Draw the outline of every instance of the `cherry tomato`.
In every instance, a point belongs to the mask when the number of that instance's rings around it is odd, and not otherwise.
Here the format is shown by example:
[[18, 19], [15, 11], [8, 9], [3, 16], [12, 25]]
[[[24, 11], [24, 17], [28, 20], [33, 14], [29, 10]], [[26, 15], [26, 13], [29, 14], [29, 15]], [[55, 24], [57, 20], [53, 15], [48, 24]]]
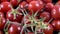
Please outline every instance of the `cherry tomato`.
[[6, 23], [6, 19], [1, 17], [0, 18], [0, 29], [3, 30]]
[[40, 18], [45, 18], [44, 22], [45, 21], [48, 22], [49, 21], [51, 17], [49, 12], [44, 12], [40, 14]]
[[47, 3], [45, 7], [45, 10], [49, 12], [51, 12], [52, 8], [53, 10], [54, 5], [51, 3]]
[[59, 31], [60, 29], [60, 20], [54, 20], [52, 23], [52, 24], [54, 28], [54, 30]]
[[8, 30], [8, 34], [20, 34], [20, 33], [22, 29], [22, 27], [18, 25], [12, 24], [11, 25]]
[[3, 33], [0, 29], [0, 34], [4, 34]]
[[25, 0], [29, 3], [32, 1], [36, 1], [34, 0]]
[[35, 34], [33, 32], [29, 32], [26, 34]]
[[10, 0], [10, 2], [14, 8], [15, 7], [19, 5], [17, 4], [21, 1], [17, 0]]
[[43, 4], [37, 1], [31, 1], [28, 6], [29, 11], [30, 11], [33, 12], [31, 11], [35, 12], [42, 9], [43, 5]]
[[28, 6], [27, 2], [25, 1], [22, 2], [18, 5], [22, 8], [26, 8], [24, 7]]
[[11, 4], [8, 2], [2, 2], [1, 5], [1, 11], [5, 13], [9, 11], [8, 10], [12, 9], [11, 8]]
[[4, 15], [1, 11], [0, 13], [0, 17], [4, 17]]
[[60, 19], [60, 6], [54, 6], [54, 7], [51, 12], [52, 17], [56, 19]]
[[1, 2], [10, 1], [8, 0], [1, 0]]
[[53, 34], [53, 28], [51, 24], [50, 25], [49, 23], [47, 28], [43, 30], [44, 34]]
[[8, 11], [6, 15], [6, 18], [10, 20], [10, 21], [14, 21], [21, 22], [23, 17], [23, 14], [17, 10], [13, 10], [15, 9]]
[[41, 0], [45, 3], [52, 3], [52, 0]]
[[0, 29], [3, 30], [6, 23], [6, 18], [5, 20], [4, 16], [2, 12], [0, 12]]

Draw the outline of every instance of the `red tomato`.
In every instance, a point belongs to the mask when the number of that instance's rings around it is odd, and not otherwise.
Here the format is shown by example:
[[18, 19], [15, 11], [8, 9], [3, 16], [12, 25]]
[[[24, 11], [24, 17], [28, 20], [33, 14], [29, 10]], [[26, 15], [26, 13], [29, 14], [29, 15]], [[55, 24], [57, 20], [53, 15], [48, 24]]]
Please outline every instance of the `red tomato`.
[[0, 29], [3, 30], [6, 23], [6, 19], [1, 17], [0, 20]]
[[[29, 11], [30, 11], [33, 12], [31, 11], [35, 12], [42, 9], [43, 5], [43, 4], [37, 1], [31, 1], [28, 6]], [[42, 2], [42, 1], [41, 0], [41, 2]]]
[[45, 3], [52, 3], [52, 0], [41, 0]]
[[48, 28], [47, 28], [43, 30], [44, 34], [53, 34], [53, 28], [51, 24], [48, 24]]
[[7, 11], [11, 9], [11, 4], [8, 2], [2, 2], [1, 5], [1, 11], [7, 13], [5, 12], [9, 12]]
[[21, 2], [19, 5], [21, 8], [24, 8], [28, 5], [26, 1]]
[[15, 0], [10, 0], [10, 2], [14, 8], [15, 7], [19, 5], [17, 4], [21, 1]]
[[60, 29], [60, 20], [54, 20], [52, 23], [52, 24], [54, 28], [54, 30], [59, 31]]
[[6, 19], [4, 18], [4, 14], [0, 12], [0, 29], [3, 30], [6, 23]]
[[60, 6], [54, 6], [54, 7], [51, 12], [52, 17], [56, 19], [60, 19]]
[[22, 29], [22, 27], [18, 25], [12, 24], [11, 25], [8, 30], [8, 34], [20, 34], [20, 33]]
[[0, 17], [4, 17], [4, 15], [1, 11], [0, 13]]
[[43, 20], [48, 22], [49, 21], [51, 17], [49, 12], [44, 12], [40, 14], [40, 18], [45, 18], [45, 20]]
[[51, 3], [47, 3], [45, 6], [45, 10], [49, 12], [51, 12], [52, 8], [53, 10], [54, 5]]
[[22, 21], [23, 15], [22, 13], [16, 10], [11, 10], [7, 12], [6, 17], [8, 19], [11, 21], [15, 21], [20, 22]]
[[4, 34], [3, 33], [0, 29], [0, 34]]
[[8, 0], [1, 0], [1, 2], [10, 1]]

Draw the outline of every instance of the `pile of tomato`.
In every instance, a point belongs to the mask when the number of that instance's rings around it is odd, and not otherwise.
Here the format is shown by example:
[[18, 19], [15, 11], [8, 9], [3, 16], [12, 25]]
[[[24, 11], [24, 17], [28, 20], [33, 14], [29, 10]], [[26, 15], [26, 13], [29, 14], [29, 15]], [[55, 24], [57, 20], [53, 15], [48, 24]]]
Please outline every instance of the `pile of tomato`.
[[0, 34], [60, 34], [60, 0], [55, 1], [57, 0], [0, 0]]

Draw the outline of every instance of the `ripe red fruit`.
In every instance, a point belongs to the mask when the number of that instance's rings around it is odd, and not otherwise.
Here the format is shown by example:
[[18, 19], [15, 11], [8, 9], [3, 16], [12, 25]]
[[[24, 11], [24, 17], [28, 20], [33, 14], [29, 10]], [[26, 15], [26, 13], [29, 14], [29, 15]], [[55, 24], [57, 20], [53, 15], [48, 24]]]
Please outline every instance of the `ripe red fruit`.
[[52, 0], [41, 0], [45, 3], [52, 3]]
[[54, 7], [51, 12], [52, 17], [56, 19], [60, 19], [60, 6], [54, 6]]
[[6, 23], [6, 19], [1, 17], [0, 18], [0, 29], [3, 30]]
[[51, 3], [47, 3], [45, 6], [45, 11], [51, 12], [52, 8], [53, 10], [54, 5]]
[[4, 15], [1, 11], [0, 13], [0, 17], [4, 17]]
[[22, 2], [18, 5], [22, 8], [24, 8], [29, 4], [25, 1]]
[[10, 1], [8, 0], [1, 0], [1, 2]]
[[47, 28], [43, 30], [44, 34], [53, 34], [53, 28], [51, 24], [50, 25], [49, 23]]
[[1, 11], [5, 13], [9, 11], [8, 10], [12, 9], [11, 8], [11, 4], [8, 2], [2, 2], [1, 5]]
[[6, 19], [4, 17], [3, 13], [0, 12], [0, 29], [3, 30], [6, 23]]
[[20, 1], [16, 0], [10, 0], [10, 2], [14, 8], [15, 7], [18, 6], [18, 5]]
[[[42, 9], [43, 5], [43, 4], [37, 1], [31, 1], [28, 6], [29, 11], [30, 11], [33, 12], [31, 11], [35, 12]], [[42, 2], [42, 1], [41, 0], [41, 2]]]
[[60, 20], [54, 20], [52, 23], [52, 24], [54, 28], [54, 30], [59, 31], [60, 29]]
[[44, 22], [45, 21], [48, 22], [49, 21], [51, 17], [49, 12], [44, 12], [40, 14], [40, 18], [45, 18]]
[[20, 34], [22, 27], [18, 25], [12, 24], [11, 24], [8, 30], [8, 34]]
[[3, 33], [0, 29], [0, 34], [4, 34]]
[[13, 10], [15, 9], [8, 11], [6, 15], [6, 18], [10, 20], [10, 21], [14, 21], [21, 22], [23, 18], [23, 14], [17, 10]]

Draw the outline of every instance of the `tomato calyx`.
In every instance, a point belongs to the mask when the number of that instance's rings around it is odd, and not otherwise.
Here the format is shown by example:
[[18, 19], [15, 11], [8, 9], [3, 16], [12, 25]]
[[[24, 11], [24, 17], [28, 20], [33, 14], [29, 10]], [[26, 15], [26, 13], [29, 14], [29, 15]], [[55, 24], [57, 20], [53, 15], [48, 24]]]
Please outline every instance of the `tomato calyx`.
[[12, 9], [12, 13], [11, 11], [10, 14], [13, 14], [15, 20], [16, 18], [16, 16], [17, 14], [22, 15], [22, 13], [20, 13], [15, 9], [16, 10]]

